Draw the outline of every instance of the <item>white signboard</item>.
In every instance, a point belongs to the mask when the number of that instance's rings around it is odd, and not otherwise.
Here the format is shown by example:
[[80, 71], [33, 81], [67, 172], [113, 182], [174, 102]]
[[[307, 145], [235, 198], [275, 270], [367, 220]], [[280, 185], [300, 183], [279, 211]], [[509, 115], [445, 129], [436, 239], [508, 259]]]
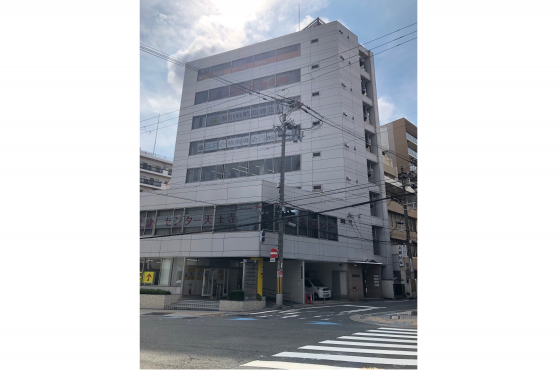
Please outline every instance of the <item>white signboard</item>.
[[225, 150], [226, 148], [226, 142], [227, 144], [226, 138], [222, 138], [218, 139], [218, 150]]
[[270, 262], [274, 262], [277, 260], [274, 258], [270, 258]]
[[251, 145], [256, 145], [263, 144], [267, 142], [267, 133], [265, 132], [260, 132], [262, 133], [257, 133], [251, 134]]
[[211, 141], [207, 140], [204, 144], [204, 151], [207, 152], [212, 151], [216, 151], [218, 147], [218, 141], [216, 140]]

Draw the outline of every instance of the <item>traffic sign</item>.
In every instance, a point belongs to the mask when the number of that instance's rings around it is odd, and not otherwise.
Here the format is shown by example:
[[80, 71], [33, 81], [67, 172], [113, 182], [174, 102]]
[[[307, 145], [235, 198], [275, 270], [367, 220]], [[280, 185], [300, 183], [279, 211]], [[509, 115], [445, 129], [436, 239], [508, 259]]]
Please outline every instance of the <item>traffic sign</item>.
[[274, 248], [273, 247], [270, 251], [270, 258], [274, 258], [278, 257], [278, 250]]
[[282, 278], [283, 276], [283, 271], [281, 270], [277, 272], [277, 277]]
[[152, 271], [148, 271], [150, 272], [144, 272], [143, 281], [141, 282], [146, 283], [152, 283], [153, 285], [154, 272]]
[[274, 258], [270, 258], [270, 262], [274, 262], [277, 260]]

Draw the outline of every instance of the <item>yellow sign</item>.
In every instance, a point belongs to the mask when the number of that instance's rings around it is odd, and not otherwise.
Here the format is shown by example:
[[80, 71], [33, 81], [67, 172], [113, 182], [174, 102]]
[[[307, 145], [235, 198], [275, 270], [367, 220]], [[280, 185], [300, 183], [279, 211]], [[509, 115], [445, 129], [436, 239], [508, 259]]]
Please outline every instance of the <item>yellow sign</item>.
[[149, 272], [144, 272], [144, 274], [142, 282], [145, 283], [153, 284], [153, 280], [155, 275], [153, 271], [147, 271]]

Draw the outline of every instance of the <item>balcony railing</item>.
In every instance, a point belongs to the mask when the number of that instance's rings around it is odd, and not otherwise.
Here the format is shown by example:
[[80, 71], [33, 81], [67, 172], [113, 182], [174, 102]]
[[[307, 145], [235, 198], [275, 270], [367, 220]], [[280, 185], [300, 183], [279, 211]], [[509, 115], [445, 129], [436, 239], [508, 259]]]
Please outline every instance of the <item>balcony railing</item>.
[[154, 172], [161, 173], [162, 175], [164, 170], [165, 170], [169, 173], [167, 174], [170, 175], [172, 174], [172, 169], [168, 168], [164, 168], [157, 166], [153, 166], [147, 163], [143, 162], [141, 162], [140, 165], [140, 169], [148, 170]]
[[150, 185], [158, 187], [160, 187], [162, 186], [162, 182], [158, 180], [152, 179], [150, 179], [140, 178], [140, 183], [143, 184]]
[[157, 154], [141, 150], [140, 151], [141, 154], [146, 154], [152, 156], [161, 158], [169, 161], [173, 161], [173, 158], [162, 155]]

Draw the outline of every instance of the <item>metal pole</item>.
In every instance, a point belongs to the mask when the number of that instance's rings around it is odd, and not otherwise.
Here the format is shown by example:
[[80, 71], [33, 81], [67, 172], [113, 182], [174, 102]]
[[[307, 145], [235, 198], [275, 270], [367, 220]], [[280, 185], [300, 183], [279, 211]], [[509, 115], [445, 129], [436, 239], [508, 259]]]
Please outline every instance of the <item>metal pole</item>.
[[408, 211], [407, 207], [408, 205], [406, 193], [406, 187], [404, 170], [401, 165], [401, 177], [404, 199], [404, 204], [403, 206], [405, 222], [406, 232], [406, 239], [407, 253], [409, 258], [410, 266], [410, 270], [411, 274], [410, 279], [414, 281], [414, 272], [413, 263], [412, 248], [410, 242], [410, 235], [408, 215]]
[[284, 192], [285, 170], [285, 156], [286, 134], [286, 114], [282, 113], [282, 125], [281, 130], [282, 138], [281, 159], [280, 182], [280, 188], [279, 192], [280, 202], [280, 214], [278, 236], [278, 249], [277, 272], [277, 283], [276, 306], [277, 309], [281, 309], [283, 302], [283, 277], [280, 276], [283, 274], [283, 242], [284, 224], [282, 212], [284, 205]]
[[155, 156], [155, 149], [157, 140], [157, 136], [159, 128], [160, 113], [159, 115], [158, 113], [158, 120], [157, 125], [155, 138], [154, 143], [153, 155]]

